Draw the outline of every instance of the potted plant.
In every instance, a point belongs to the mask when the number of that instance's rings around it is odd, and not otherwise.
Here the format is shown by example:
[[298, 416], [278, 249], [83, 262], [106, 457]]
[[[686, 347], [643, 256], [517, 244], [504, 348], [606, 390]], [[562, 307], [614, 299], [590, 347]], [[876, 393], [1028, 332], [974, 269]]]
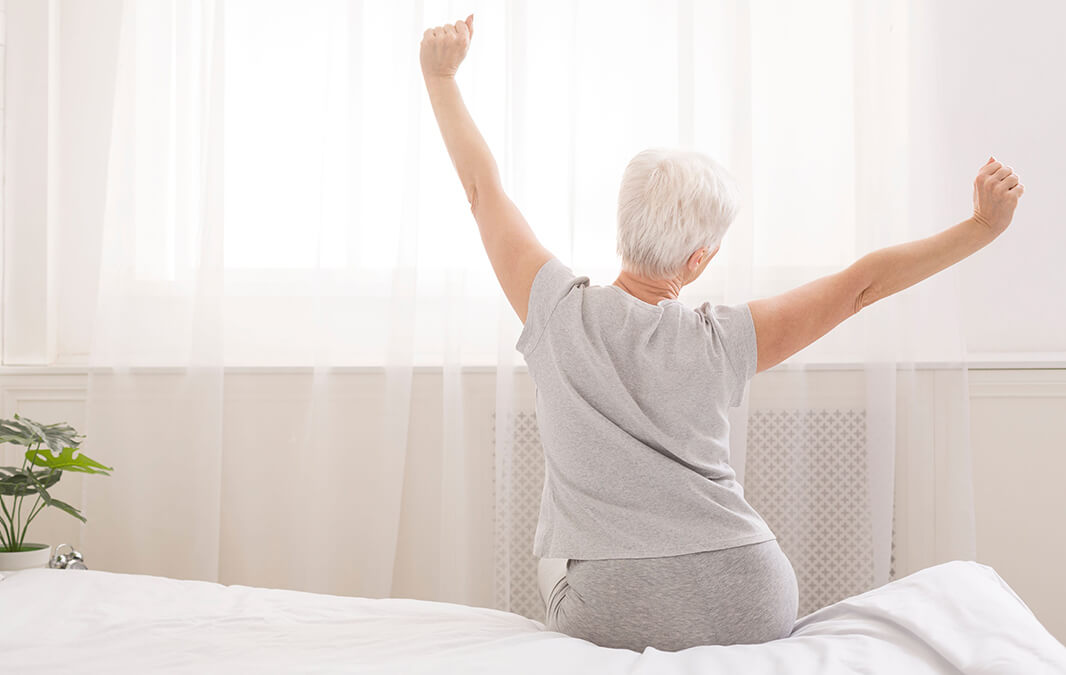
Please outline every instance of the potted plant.
[[[0, 419], [0, 444], [7, 443], [27, 447], [21, 467], [0, 466], [0, 571], [6, 571], [47, 566], [51, 553], [49, 544], [26, 543], [27, 530], [34, 518], [46, 507], [54, 507], [86, 522], [77, 508], [51, 496], [47, 490], [58, 483], [64, 471], [109, 475], [112, 468], [103, 465], [82, 454], [75, 455], [80, 444], [79, 436], [71, 426], [65, 423], [43, 425], [16, 414], [13, 419]], [[27, 505], [27, 499], [32, 499], [32, 504]]]

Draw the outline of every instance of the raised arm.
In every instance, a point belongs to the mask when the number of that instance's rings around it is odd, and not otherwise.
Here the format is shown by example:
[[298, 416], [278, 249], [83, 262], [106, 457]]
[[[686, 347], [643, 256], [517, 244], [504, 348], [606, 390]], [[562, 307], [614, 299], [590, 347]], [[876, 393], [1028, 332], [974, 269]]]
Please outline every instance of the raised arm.
[[843, 271], [816, 280], [780, 295], [749, 302], [757, 338], [758, 359], [757, 372], [771, 368], [824, 335], [841, 322], [877, 300], [907, 288], [969, 256], [989, 243], [1008, 227], [1024, 187], [1011, 169], [991, 158], [979, 171], [974, 183], [974, 213], [972, 217], [933, 236], [877, 250], [864, 256]]
[[488, 146], [468, 112], [455, 79], [455, 74], [469, 47], [473, 32], [473, 14], [465, 20], [426, 30], [421, 43], [420, 58], [424, 79], [435, 116], [448, 152], [462, 184], [479, 228], [483, 244], [504, 293], [521, 320], [525, 323], [531, 286], [537, 271], [552, 255], [540, 243], [520, 212], [503, 190], [496, 163]]

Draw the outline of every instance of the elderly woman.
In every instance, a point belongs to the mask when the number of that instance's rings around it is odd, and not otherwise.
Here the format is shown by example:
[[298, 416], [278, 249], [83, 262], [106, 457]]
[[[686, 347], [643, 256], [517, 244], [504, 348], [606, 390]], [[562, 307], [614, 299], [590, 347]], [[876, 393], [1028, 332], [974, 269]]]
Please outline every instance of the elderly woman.
[[746, 500], [729, 462], [727, 407], [739, 405], [747, 380], [796, 353], [866, 306], [916, 283], [974, 253], [1005, 230], [1024, 189], [1011, 169], [990, 158], [975, 180], [973, 216], [935, 236], [875, 251], [843, 270], [774, 297], [733, 306], [704, 304], [692, 309], [677, 300], [681, 287], [697, 278], [717, 252], [736, 211], [736, 189], [724, 170], [706, 156], [691, 151], [645, 150], [625, 168], [619, 195], [617, 244], [623, 268], [611, 286], [591, 285], [546, 251], [502, 188], [494, 159], [464, 105], [454, 77], [473, 37], [473, 17], [426, 31], [421, 44], [421, 64], [432, 107], [501, 287], [524, 325], [516, 346], [526, 359], [537, 389], [537, 415], [546, 462], [545, 484], [533, 552], [539, 558], [560, 559], [566, 568], [541, 590], [548, 604], [546, 627], [608, 647], [675, 651], [695, 645], [757, 643], [789, 636], [797, 616], [797, 579], [773, 532]]

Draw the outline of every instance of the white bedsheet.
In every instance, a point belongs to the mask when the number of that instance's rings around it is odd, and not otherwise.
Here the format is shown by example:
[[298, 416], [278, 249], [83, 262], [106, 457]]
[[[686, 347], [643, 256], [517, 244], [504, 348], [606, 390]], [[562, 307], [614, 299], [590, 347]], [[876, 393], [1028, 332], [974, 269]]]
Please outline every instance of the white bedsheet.
[[926, 673], [1066, 673], [1066, 648], [1054, 639], [992, 568], [973, 562], [955, 561], [939, 565], [822, 609], [799, 620], [791, 638], [758, 645], [708, 646], [673, 652], [609, 649], [545, 629], [541, 623], [507, 612], [432, 601], [343, 597], [93, 571], [25, 570], [0, 581], [0, 671], [5, 673], [236, 672], [483, 673], [639, 673], [660, 675], [673, 673], [814, 674], [863, 672], [915, 675]]

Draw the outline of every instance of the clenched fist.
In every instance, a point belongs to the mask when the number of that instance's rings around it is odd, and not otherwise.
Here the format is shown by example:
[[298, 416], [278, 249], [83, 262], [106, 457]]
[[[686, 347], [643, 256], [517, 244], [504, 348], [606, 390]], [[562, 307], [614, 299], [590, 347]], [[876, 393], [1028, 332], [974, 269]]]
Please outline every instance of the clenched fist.
[[454, 23], [428, 29], [424, 33], [420, 53], [421, 66], [425, 78], [440, 76], [453, 77], [466, 54], [473, 34], [473, 15], [471, 14], [465, 21], [461, 20]]
[[1014, 211], [1025, 188], [1020, 182], [1018, 175], [1010, 168], [991, 158], [979, 171], [974, 184], [974, 220], [988, 227], [997, 235], [1003, 232], [1011, 222]]

